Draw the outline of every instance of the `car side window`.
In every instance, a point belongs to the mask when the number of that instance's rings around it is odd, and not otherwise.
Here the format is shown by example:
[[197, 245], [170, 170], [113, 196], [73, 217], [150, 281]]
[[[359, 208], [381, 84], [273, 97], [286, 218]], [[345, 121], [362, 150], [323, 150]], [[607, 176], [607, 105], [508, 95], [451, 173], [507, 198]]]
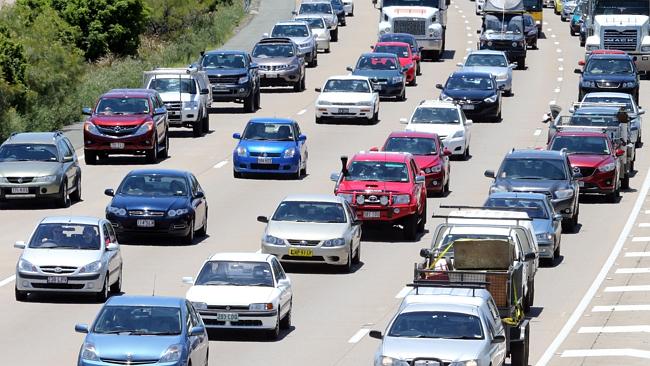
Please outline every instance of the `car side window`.
[[192, 192], [195, 196], [197, 192], [202, 191], [202, 190], [198, 182], [198, 181], [194, 175], [190, 175], [190, 181]]
[[191, 306], [186, 300], [185, 304], [186, 308], [185, 315], [186, 329], [189, 331], [194, 325], [195, 327], [195, 322], [192, 316], [191, 307]]
[[356, 215], [353, 208], [351, 207], [347, 201], [344, 201], [344, 205], [345, 209], [346, 210], [349, 217], [350, 221], [354, 221], [356, 219]]
[[75, 152], [75, 150], [68, 138], [63, 138], [62, 140], [63, 144], [67, 147], [67, 149], [70, 153], [70, 154], [66, 156], [73, 156]]
[[275, 275], [276, 273], [276, 278], [278, 281], [286, 278], [286, 275], [282, 267], [278, 261], [276, 260], [278, 259], [273, 258], [272, 261], [272, 265], [274, 269]]
[[116, 243], [118, 242], [116, 233], [115, 233], [114, 229], [111, 224], [107, 224], [108, 231], [109, 233], [109, 237], [111, 241], [111, 242]]
[[62, 158], [67, 157], [65, 156], [70, 156], [70, 153], [66, 146], [62, 141], [58, 141], [58, 143], [56, 144], [58, 152], [59, 157]]
[[413, 180], [415, 180], [415, 178], [418, 174], [419, 171], [416, 164], [415, 164], [413, 160], [410, 161], [410, 167], [412, 172], [411, 176], [412, 175]]
[[117, 241], [116, 237], [115, 237], [113, 229], [110, 225], [111, 224], [104, 223], [103, 226], [103, 233], [106, 241], [107, 240], [111, 243], [116, 243]]
[[297, 140], [298, 137], [301, 133], [301, 131], [299, 126], [296, 122], [294, 125], [295, 134], [294, 132], [294, 135]]
[[111, 242], [111, 239], [109, 231], [105, 222], [102, 226], [101, 224], [102, 230], [102, 232], [104, 240], [104, 246], [105, 246]]

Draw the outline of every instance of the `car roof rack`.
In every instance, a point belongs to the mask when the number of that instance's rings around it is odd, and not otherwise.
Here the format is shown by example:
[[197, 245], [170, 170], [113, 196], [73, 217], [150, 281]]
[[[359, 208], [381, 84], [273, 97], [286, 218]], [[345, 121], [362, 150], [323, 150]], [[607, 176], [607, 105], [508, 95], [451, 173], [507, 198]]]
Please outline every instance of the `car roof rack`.
[[627, 103], [620, 103], [610, 102], [606, 103], [596, 102], [575, 102], [572, 104], [575, 109], [585, 107], [627, 107]]
[[[444, 215], [434, 214], [430, 217], [435, 218], [441, 218], [447, 221], [451, 218], [452, 219], [461, 219], [484, 220], [496, 220], [523, 221], [533, 221], [533, 219], [529, 217], [523, 217], [519, 218], [511, 217], [495, 217], [473, 216], [466, 216]], [[493, 209], [480, 206], [472, 206], [450, 205], [441, 205], [440, 208], [450, 208], [459, 210], [466, 209], [501, 211], [495, 208]], [[515, 210], [509, 209], [508, 211], [515, 211], [520, 212], [523, 210]]]
[[[451, 206], [441, 205], [440, 208], [445, 208], [468, 209], [486, 210], [501, 211], [511, 211], [520, 212], [526, 208], [521, 207], [521, 208], [516, 207], [498, 206], [485, 206], [487, 207], [481, 206]], [[535, 192], [505, 192], [508, 193], [537, 193]], [[456, 215], [452, 217], [457, 217]]]
[[[411, 287], [415, 289], [415, 295], [420, 295], [419, 290], [421, 288], [436, 288], [459, 289], [468, 289], [472, 290], [472, 297], [476, 297], [475, 290], [487, 289], [489, 284], [488, 282], [482, 281], [469, 282], [467, 281], [454, 281], [449, 279], [443, 280], [416, 280], [412, 283], [406, 284], [406, 287]], [[418, 271], [416, 268], [416, 272]]]

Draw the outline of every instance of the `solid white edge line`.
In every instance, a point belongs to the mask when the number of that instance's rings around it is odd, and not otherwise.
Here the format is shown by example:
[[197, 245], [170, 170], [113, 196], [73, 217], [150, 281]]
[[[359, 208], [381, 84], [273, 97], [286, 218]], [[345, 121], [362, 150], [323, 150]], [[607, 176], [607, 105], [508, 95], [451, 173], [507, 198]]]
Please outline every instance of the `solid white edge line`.
[[639, 223], [638, 227], [650, 227], [650, 223]]
[[222, 167], [228, 164], [228, 160], [223, 160], [225, 161], [222, 161], [214, 165], [214, 166], [212, 167], [217, 169]]
[[630, 357], [642, 358], [646, 359], [650, 359], [650, 351], [641, 350], [633, 349], [585, 349], [583, 350], [567, 350], [562, 353], [561, 357], [609, 357], [613, 356]]
[[[645, 242], [650, 241], [650, 237], [633, 237], [632, 240], [632, 242]], [[650, 227], [650, 225], [646, 226], [642, 224], [639, 224], [639, 227]]]
[[304, 115], [302, 114], [306, 113], [307, 110], [305, 109], [300, 110], [298, 113], [297, 111], [297, 115]]
[[627, 285], [629, 286], [614, 286], [606, 287], [603, 291], [609, 293], [614, 292], [641, 292], [650, 291], [650, 285], [640, 285], [636, 286], [632, 285]]
[[365, 335], [369, 333], [370, 330], [366, 328], [362, 328], [353, 335], [348, 341], [348, 343], [358, 343]]
[[641, 304], [639, 305], [622, 305], [600, 306], [594, 306], [591, 311], [594, 312], [616, 312], [639, 311], [650, 311], [650, 304], [645, 305]]
[[411, 290], [413, 288], [409, 287], [404, 287], [396, 294], [395, 298], [398, 299], [404, 298]]
[[15, 275], [13, 275], [1, 281], [0, 282], [0, 287], [2, 287], [8, 284], [13, 282], [15, 279]]
[[618, 268], [615, 273], [618, 274], [635, 274], [646, 273], [650, 273], [650, 268]]
[[601, 326], [585, 327], [581, 327], [577, 332], [581, 334], [619, 333], [650, 333], [650, 325], [634, 325], [632, 326]]
[[650, 252], [627, 252], [626, 254], [625, 252], [625, 257], [650, 257]]
[[561, 345], [570, 333], [572, 329], [580, 318], [600, 287], [621, 251], [632, 228], [639, 214], [644, 202], [650, 188], [650, 170], [646, 176], [634, 206], [625, 225], [622, 230], [609, 256], [587, 291], [563, 327], [536, 364], [538, 366], [543, 366], [547, 365]]

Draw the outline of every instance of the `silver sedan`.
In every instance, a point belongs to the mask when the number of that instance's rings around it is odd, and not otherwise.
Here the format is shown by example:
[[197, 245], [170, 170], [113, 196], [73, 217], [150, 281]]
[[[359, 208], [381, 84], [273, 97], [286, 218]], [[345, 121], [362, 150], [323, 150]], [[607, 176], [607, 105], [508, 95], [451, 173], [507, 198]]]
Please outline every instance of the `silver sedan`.
[[504, 86], [503, 91], [505, 95], [512, 95], [512, 79], [513, 75], [512, 70], [516, 67], [516, 63], [510, 64], [505, 53], [501, 51], [485, 50], [471, 51], [467, 56], [464, 63], [457, 64], [463, 71], [478, 72], [484, 72], [492, 74], [496, 79], [498, 87]]
[[357, 220], [353, 210], [345, 200], [337, 196], [323, 195], [293, 195], [285, 198], [280, 204], [271, 218], [263, 216], [257, 217], [259, 221], [267, 224], [261, 243], [261, 252], [275, 255], [283, 262], [316, 263], [323, 263], [340, 266], [344, 271], [348, 272], [352, 271], [352, 266], [360, 261], [361, 222]]

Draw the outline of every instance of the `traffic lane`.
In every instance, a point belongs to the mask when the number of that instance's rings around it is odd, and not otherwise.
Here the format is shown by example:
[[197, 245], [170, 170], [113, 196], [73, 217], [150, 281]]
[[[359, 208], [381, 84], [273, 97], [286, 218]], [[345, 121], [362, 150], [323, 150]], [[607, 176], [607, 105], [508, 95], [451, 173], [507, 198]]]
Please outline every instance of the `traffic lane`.
[[236, 29], [233, 35], [220, 49], [250, 50], [256, 41], [265, 33], [269, 33], [276, 22], [285, 20], [295, 8], [296, 0], [259, 0], [252, 2], [250, 12], [252, 16], [248, 22]]

